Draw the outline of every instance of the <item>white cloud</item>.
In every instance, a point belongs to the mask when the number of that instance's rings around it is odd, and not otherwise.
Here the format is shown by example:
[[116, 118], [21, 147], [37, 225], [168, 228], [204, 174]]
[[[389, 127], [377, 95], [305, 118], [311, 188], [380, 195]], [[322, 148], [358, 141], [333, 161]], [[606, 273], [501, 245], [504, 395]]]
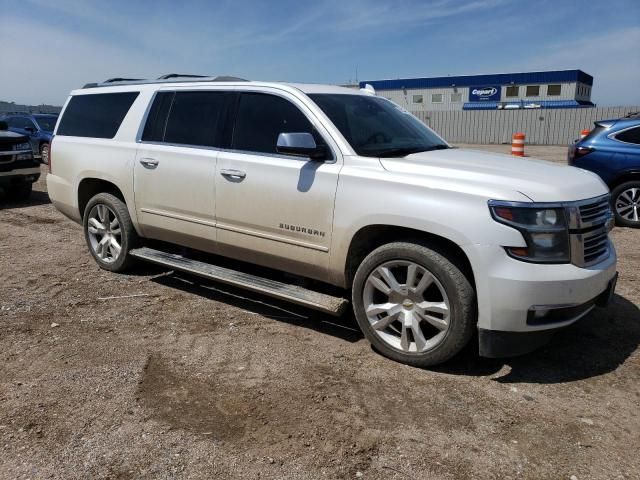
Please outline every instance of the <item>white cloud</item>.
[[[62, 104], [70, 90], [81, 87], [85, 83], [103, 80], [115, 76], [145, 76], [150, 72], [162, 71], [159, 60], [128, 49], [119, 48], [102, 41], [33, 22], [25, 22], [16, 18], [3, 22], [0, 32], [0, 44], [4, 46], [0, 59], [0, 69], [3, 73], [0, 79], [0, 98], [4, 100], [36, 104], [45, 103]], [[15, 39], [20, 39], [19, 46]]]
[[555, 44], [545, 48], [545, 52], [524, 60], [513, 67], [522, 70], [539, 70], [580, 68], [594, 77], [594, 86], [592, 92], [592, 101], [600, 105], [640, 105], [640, 90], [639, 86], [640, 72], [640, 55], [637, 50], [640, 43], [640, 26], [596, 35], [590, 34], [578, 39], [567, 42]]

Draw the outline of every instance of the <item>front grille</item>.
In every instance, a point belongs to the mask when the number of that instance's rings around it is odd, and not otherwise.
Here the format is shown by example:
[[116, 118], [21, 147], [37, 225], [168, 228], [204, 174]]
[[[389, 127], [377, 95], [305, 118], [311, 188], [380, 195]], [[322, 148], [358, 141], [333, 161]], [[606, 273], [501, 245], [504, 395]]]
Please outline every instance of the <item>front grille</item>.
[[16, 158], [16, 156], [14, 155], [8, 155], [4, 153], [6, 152], [1, 152], [4, 154], [0, 155], [0, 164], [13, 162]]
[[598, 223], [599, 221], [605, 222], [611, 213], [609, 201], [609, 197], [605, 195], [605, 198], [579, 206], [581, 225]]
[[608, 236], [606, 228], [602, 228], [597, 230], [589, 232], [583, 236], [583, 257], [585, 265], [589, 265], [594, 263], [608, 252]]
[[571, 249], [572, 255], [572, 263], [581, 267], [586, 267], [596, 264], [609, 256], [610, 245], [608, 236], [609, 224], [612, 220], [612, 214], [609, 201], [609, 195], [578, 202], [569, 208]]

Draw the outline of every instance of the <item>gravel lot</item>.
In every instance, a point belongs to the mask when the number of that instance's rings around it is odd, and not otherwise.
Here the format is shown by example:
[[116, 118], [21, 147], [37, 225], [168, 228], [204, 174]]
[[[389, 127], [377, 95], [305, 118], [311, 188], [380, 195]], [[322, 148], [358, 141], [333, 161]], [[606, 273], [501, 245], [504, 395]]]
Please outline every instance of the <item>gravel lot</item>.
[[[399, 365], [376, 354], [362, 337], [351, 315], [338, 319], [145, 265], [125, 276], [100, 271], [85, 248], [81, 228], [64, 218], [50, 205], [43, 182], [27, 205], [0, 201], [0, 478], [226, 478], [505, 479], [589, 479], [640, 478], [640, 278], [640, 232], [616, 227], [612, 235], [620, 258], [618, 291], [611, 309], [594, 311], [577, 324], [559, 333], [548, 347], [527, 356], [499, 361], [478, 358], [473, 348], [439, 369], [423, 370]], [[540, 157], [563, 160], [565, 147], [532, 147]], [[509, 146], [494, 146], [491, 150], [508, 151]]]

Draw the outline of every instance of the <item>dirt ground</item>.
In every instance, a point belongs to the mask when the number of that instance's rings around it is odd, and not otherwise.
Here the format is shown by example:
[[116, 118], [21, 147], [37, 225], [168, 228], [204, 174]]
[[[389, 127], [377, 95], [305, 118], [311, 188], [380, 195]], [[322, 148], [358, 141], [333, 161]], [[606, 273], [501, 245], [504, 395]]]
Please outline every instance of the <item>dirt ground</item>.
[[[504, 360], [480, 359], [471, 347], [448, 365], [429, 370], [414, 369], [385, 359], [370, 348], [350, 315], [339, 319], [146, 265], [125, 276], [99, 270], [85, 247], [81, 228], [64, 218], [51, 205], [41, 181], [30, 203], [0, 203], [0, 479], [88, 478], [409, 479], [640, 479], [640, 232], [616, 227], [612, 235], [620, 257], [618, 290], [611, 309], [592, 312], [579, 323], [557, 334], [549, 346], [527, 356]], [[561, 160], [561, 149], [548, 155]]]

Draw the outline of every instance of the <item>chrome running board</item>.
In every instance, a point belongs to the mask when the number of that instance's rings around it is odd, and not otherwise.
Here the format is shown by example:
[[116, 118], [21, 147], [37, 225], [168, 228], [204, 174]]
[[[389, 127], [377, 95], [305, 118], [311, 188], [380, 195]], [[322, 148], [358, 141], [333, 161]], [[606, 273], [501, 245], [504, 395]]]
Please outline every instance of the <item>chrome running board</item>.
[[333, 296], [314, 291], [297, 286], [273, 280], [186, 258], [182, 256], [144, 247], [132, 250], [128, 253], [133, 257], [159, 265], [183, 272], [193, 274], [211, 280], [238, 287], [271, 297], [280, 299], [337, 316], [341, 314], [349, 302], [345, 298]]

